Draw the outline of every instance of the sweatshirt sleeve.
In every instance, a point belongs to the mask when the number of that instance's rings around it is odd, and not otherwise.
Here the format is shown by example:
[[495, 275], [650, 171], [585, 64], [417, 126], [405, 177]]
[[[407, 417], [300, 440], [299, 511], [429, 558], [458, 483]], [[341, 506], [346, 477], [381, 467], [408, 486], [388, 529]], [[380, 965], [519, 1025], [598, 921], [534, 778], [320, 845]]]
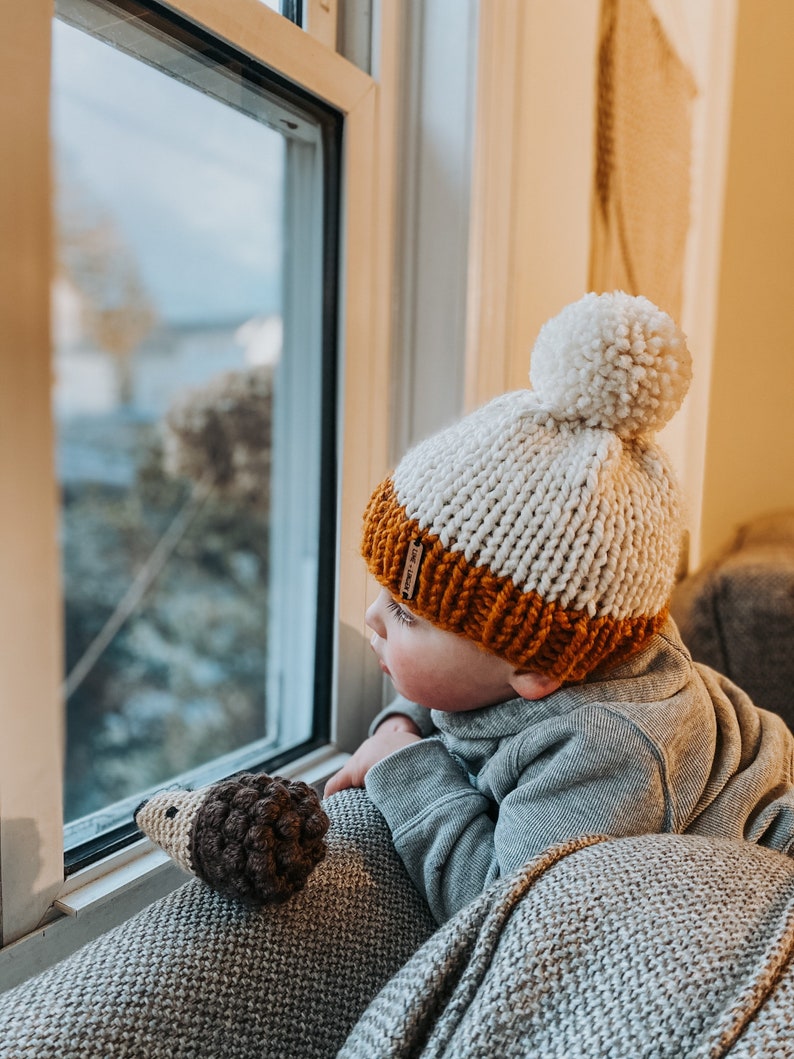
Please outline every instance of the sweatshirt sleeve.
[[541, 738], [528, 731], [524, 740], [518, 737], [508, 752], [516, 777], [501, 798], [488, 797], [478, 789], [459, 760], [451, 754], [439, 737], [431, 737], [397, 751], [371, 768], [366, 777], [367, 791], [388, 822], [396, 848], [414, 882], [426, 898], [437, 921], [442, 923], [499, 877], [510, 873], [550, 846], [583, 835], [628, 835], [669, 830], [673, 827], [662, 765], [651, 741], [629, 721], [606, 710], [591, 710], [588, 717], [558, 718], [556, 724], [545, 725]]
[[380, 724], [390, 716], [400, 714], [408, 716], [417, 726], [423, 737], [433, 734], [436, 730], [431, 718], [431, 714], [429, 710], [410, 701], [402, 696], [398, 696], [377, 715], [370, 726], [368, 735], [373, 735]]

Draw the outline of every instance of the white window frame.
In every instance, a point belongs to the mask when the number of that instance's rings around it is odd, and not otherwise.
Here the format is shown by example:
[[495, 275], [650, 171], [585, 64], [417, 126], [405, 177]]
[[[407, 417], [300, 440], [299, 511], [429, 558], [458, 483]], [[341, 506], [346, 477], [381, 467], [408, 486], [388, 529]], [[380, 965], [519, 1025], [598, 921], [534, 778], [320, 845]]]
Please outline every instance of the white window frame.
[[[51, 355], [49, 330], [50, 220], [49, 97], [52, 0], [26, 0], [7, 21], [0, 42], [0, 130], [5, 160], [0, 170], [0, 310], [3, 344], [0, 354], [0, 571], [4, 588], [0, 610], [0, 972], [0, 989], [25, 977], [171, 888], [179, 878], [165, 857], [144, 841], [64, 882], [62, 823], [62, 617], [56, 531], [58, 518], [51, 402]], [[385, 474], [389, 439], [388, 400], [393, 229], [395, 94], [399, 40], [398, 0], [380, 0], [380, 84], [324, 44], [255, 0], [169, 0], [167, 7], [328, 102], [344, 114], [342, 193], [342, 284], [340, 329], [340, 470], [333, 742], [310, 762], [294, 764], [292, 773], [327, 770], [337, 748], [352, 749], [380, 693], [380, 675], [372, 660], [363, 623], [368, 594], [366, 572], [359, 556], [360, 517], [373, 484]]]

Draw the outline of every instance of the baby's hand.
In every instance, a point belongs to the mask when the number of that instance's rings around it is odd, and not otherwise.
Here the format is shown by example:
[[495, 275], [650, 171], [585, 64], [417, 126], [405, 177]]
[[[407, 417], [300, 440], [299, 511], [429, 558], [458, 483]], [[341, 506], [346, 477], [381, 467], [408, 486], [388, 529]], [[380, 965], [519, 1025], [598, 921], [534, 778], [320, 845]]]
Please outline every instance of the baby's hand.
[[361, 745], [341, 769], [327, 783], [324, 792], [325, 797], [351, 787], [364, 787], [365, 776], [372, 766], [397, 750], [412, 743], [420, 741], [421, 737], [415, 724], [406, 716], [401, 714], [388, 717], [377, 729], [374, 734]]

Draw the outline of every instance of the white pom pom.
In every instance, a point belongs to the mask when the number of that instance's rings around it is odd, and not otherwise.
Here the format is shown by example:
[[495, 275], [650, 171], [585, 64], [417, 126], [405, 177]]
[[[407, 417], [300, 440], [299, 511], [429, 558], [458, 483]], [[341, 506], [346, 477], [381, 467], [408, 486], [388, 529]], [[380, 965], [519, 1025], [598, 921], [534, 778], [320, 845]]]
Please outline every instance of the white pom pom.
[[691, 380], [691, 358], [684, 335], [671, 318], [647, 299], [618, 291], [608, 294], [588, 294], [542, 325], [532, 354], [530, 379], [539, 401], [555, 420], [611, 429], [624, 438], [654, 432], [664, 425], [680, 407]]

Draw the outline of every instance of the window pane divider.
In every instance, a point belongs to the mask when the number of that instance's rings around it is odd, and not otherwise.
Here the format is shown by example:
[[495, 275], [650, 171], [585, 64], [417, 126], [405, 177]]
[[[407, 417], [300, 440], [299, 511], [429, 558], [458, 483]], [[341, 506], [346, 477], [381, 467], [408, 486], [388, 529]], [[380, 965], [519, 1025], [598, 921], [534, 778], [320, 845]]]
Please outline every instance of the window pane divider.
[[164, 5], [267, 65], [346, 113], [352, 112], [373, 86], [372, 79], [329, 47], [257, 0], [224, 0], [223, 5], [214, 0], [172, 0]]

